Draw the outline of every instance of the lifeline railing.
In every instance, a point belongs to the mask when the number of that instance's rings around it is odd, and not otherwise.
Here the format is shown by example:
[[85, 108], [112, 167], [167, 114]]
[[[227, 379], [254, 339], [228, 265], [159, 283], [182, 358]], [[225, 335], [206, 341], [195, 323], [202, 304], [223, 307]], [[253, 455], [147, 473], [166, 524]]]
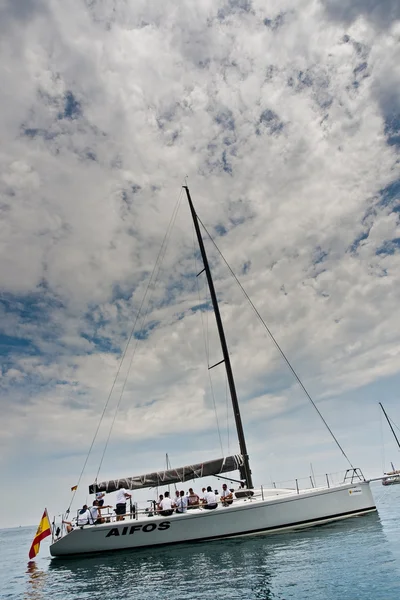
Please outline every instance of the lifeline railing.
[[272, 487], [276, 489], [282, 489], [295, 490], [298, 494], [306, 489], [319, 488], [319, 489], [330, 488], [337, 485], [365, 481], [365, 478], [360, 468], [352, 468], [346, 470], [343, 475], [343, 471], [331, 473], [327, 473], [315, 475], [314, 472], [307, 477], [277, 482], [275, 481], [272, 482]]

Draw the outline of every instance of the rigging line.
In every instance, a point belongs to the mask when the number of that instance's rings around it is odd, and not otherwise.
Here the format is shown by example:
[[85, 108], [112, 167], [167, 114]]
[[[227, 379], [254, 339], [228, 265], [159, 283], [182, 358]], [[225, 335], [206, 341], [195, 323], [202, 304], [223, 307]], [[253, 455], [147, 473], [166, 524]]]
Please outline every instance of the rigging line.
[[226, 376], [225, 378], [226, 402], [226, 406], [227, 414], [226, 412], [227, 418], [227, 435], [228, 455], [230, 455], [231, 454], [230, 449], [230, 437], [229, 418], [229, 405], [228, 386], [228, 381]]
[[[205, 330], [204, 324], [203, 313], [201, 309], [200, 310], [205, 354], [210, 387], [213, 403], [218, 433], [221, 450], [223, 458], [225, 456], [223, 448], [221, 433], [220, 429], [215, 397], [212, 380], [211, 373], [209, 367], [209, 340], [207, 334], [209, 329]], [[193, 254], [195, 266], [195, 273], [199, 272], [198, 271], [196, 256], [195, 231], [193, 225], [192, 229], [193, 233], [193, 242], [194, 254]], [[197, 290], [198, 294], [199, 304], [201, 304], [200, 289], [199, 283], [199, 279], [200, 278], [196, 277]], [[206, 299], [207, 297], [207, 285], [206, 287]], [[207, 328], [208, 326], [208, 319], [207, 321]]]
[[238, 285], [253, 309], [255, 313], [265, 328], [277, 349], [286, 363], [289, 369], [299, 384], [306, 396], [309, 400], [320, 417], [328, 431], [332, 437], [340, 451], [347, 461], [352, 469], [354, 468], [350, 460], [320, 411], [302, 382], [299, 376], [293, 367], [265, 322], [238, 279], [205, 226], [198, 216], [198, 219], [208, 236], [220, 255]]
[[394, 426], [399, 432], [400, 430], [399, 426], [395, 423], [391, 417], [389, 417], [389, 419]]
[[[121, 366], [132, 338], [149, 290], [152, 286], [154, 290], [159, 274], [162, 262], [165, 256], [166, 251], [179, 208], [182, 196], [182, 190], [181, 190], [166, 231], [152, 272], [142, 300], [132, 329], [130, 333], [124, 354], [121, 360]], [[99, 467], [97, 471], [95, 482], [97, 481], [104, 459], [105, 455], [121, 402], [139, 341], [137, 338], [129, 365], [128, 369], [115, 411], [106, 442], [103, 451]], [[150, 306], [151, 294], [150, 296], [146, 311], [141, 322], [141, 329], [143, 328], [149, 312]], [[113, 389], [120, 370], [119, 369], [113, 384]]]
[[382, 469], [383, 474], [385, 470], [385, 451], [383, 431], [383, 415], [381, 410], [379, 410], [380, 424], [380, 429], [381, 445], [381, 449]]

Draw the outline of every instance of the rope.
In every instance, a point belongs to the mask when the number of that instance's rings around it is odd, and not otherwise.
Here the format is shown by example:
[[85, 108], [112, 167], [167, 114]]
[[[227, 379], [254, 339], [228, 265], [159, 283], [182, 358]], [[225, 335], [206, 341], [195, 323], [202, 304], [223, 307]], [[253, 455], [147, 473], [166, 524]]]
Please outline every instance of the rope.
[[226, 409], [227, 429], [227, 439], [228, 455], [232, 454], [231, 453], [230, 448], [230, 436], [229, 415], [229, 406], [230, 406], [228, 390], [228, 380], [226, 376], [225, 381], [225, 386], [226, 394], [225, 392], [226, 400]]
[[389, 419], [394, 427], [400, 432], [400, 430], [399, 426], [395, 423], [391, 417], [389, 417]]
[[382, 473], [386, 472], [385, 471], [385, 442], [383, 434], [383, 414], [379, 406], [380, 426], [381, 445], [381, 449], [382, 469]]
[[299, 376], [292, 366], [288, 359], [275, 338], [250, 298], [221, 252], [205, 226], [198, 216], [198, 219], [208, 236], [228, 268], [231, 274], [251, 306], [256, 315], [263, 325], [288, 367], [302, 389], [306, 396], [313, 406], [344, 457], [347, 461], [352, 469], [354, 469], [354, 467], [337, 439], [307, 390], [303, 384]]
[[[178, 200], [176, 204], [160, 249], [152, 272], [138, 311], [132, 328], [126, 344], [113, 382], [102, 412], [99, 422], [96, 429], [86, 457], [81, 471], [79, 476], [77, 485], [72, 496], [66, 513], [69, 514], [71, 506], [74, 500], [77, 490], [79, 486], [89, 458], [98, 435], [100, 427], [109, 404], [111, 398], [124, 361], [142, 309], [159, 261], [160, 257], [165, 255], [165, 247], [169, 239], [172, 228], [175, 221], [182, 195], [183, 191], [181, 188]], [[104, 458], [116, 416], [115, 412], [103, 453], [101, 459], [99, 468], [96, 475], [95, 482], [97, 480]], [[123, 389], [116, 410], [117, 411], [120, 403], [123, 391]], [[123, 387], [125, 388], [126, 379]], [[131, 364], [133, 359], [132, 355]]]
[[[125, 357], [126, 351], [129, 346], [146, 299], [149, 290], [152, 285], [154, 291], [161, 267], [168, 245], [171, 234], [175, 223], [183, 191], [182, 188], [175, 206], [166, 232], [148, 283], [143, 297], [132, 329], [130, 333], [124, 354], [121, 360], [121, 365]], [[113, 418], [97, 472], [95, 480], [97, 482], [114, 425], [132, 365], [135, 354], [139, 343], [139, 339], [137, 339], [121, 391], [117, 405], [115, 409]], [[145, 313], [142, 319], [140, 330], [143, 330], [150, 308], [150, 303], [151, 297], [150, 295]], [[120, 369], [119, 367], [112, 389], [114, 388]]]
[[[222, 439], [221, 434], [217, 410], [215, 397], [212, 380], [211, 373], [209, 369], [209, 350], [208, 327], [208, 318], [207, 320], [206, 329], [204, 325], [203, 311], [200, 310], [202, 326], [205, 353], [207, 369], [208, 374], [211, 393], [214, 409], [218, 433], [222, 456], [225, 456], [223, 449]], [[195, 233], [193, 225], [192, 232], [193, 230], [194, 263], [195, 269], [195, 273], [198, 273], [196, 255]], [[200, 278], [196, 277], [197, 288], [199, 303], [201, 305], [200, 288], [199, 283], [199, 279]], [[206, 304], [208, 299], [207, 288], [206, 289]], [[206, 316], [208, 314], [206, 311]]]

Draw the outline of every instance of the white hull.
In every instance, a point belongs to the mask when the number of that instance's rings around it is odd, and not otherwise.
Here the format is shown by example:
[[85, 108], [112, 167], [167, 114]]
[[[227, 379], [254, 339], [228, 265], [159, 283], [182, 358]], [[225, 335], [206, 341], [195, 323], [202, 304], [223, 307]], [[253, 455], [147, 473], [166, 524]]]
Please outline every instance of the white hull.
[[264, 492], [264, 501], [259, 495], [247, 500], [237, 500], [229, 507], [218, 506], [216, 510], [193, 509], [182, 515], [175, 513], [169, 517], [141, 515], [138, 519], [127, 519], [123, 521], [83, 527], [74, 530], [51, 545], [50, 552], [53, 557], [61, 556], [164, 545], [262, 533], [273, 533], [277, 531], [299, 529], [363, 514], [376, 509], [368, 482], [362, 482], [355, 484], [345, 484], [329, 488], [313, 489], [298, 492], [289, 490], [269, 490]]

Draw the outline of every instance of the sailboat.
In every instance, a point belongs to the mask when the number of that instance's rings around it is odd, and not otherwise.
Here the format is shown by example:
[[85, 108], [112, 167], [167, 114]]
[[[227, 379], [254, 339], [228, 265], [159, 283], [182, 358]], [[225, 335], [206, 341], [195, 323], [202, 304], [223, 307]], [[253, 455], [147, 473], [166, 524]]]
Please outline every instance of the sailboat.
[[[382, 479], [382, 485], [386, 486], [391, 485], [400, 484], [400, 470], [396, 470], [392, 462], [391, 461], [392, 471], [383, 474], [386, 475]], [[388, 423], [394, 437], [400, 450], [400, 443], [394, 430], [391, 422], [382, 404], [382, 403], [378, 402], [386, 419]]]
[[185, 513], [174, 513], [166, 517], [155, 510], [131, 510], [122, 521], [113, 516], [98, 524], [75, 525], [68, 533], [63, 530], [50, 546], [50, 553], [54, 557], [150, 547], [270, 533], [306, 528], [366, 514], [376, 510], [369, 483], [358, 468], [348, 469], [341, 484], [333, 484], [327, 476], [326, 486], [316, 487], [313, 482], [309, 489], [289, 488], [254, 488], [252, 475], [229, 353], [211, 272], [200, 229], [200, 221], [194, 207], [188, 187], [184, 186], [200, 250], [216, 321], [229, 389], [240, 450], [240, 454], [212, 460], [175, 469], [168, 468], [163, 471], [101, 482], [95, 481], [89, 488], [89, 494], [114, 492], [120, 489], [135, 490], [146, 488], [156, 488], [209, 476], [220, 476], [224, 473], [239, 471], [240, 488], [235, 491], [233, 502], [229, 504], [220, 502], [215, 510], [205, 510], [201, 504]]

